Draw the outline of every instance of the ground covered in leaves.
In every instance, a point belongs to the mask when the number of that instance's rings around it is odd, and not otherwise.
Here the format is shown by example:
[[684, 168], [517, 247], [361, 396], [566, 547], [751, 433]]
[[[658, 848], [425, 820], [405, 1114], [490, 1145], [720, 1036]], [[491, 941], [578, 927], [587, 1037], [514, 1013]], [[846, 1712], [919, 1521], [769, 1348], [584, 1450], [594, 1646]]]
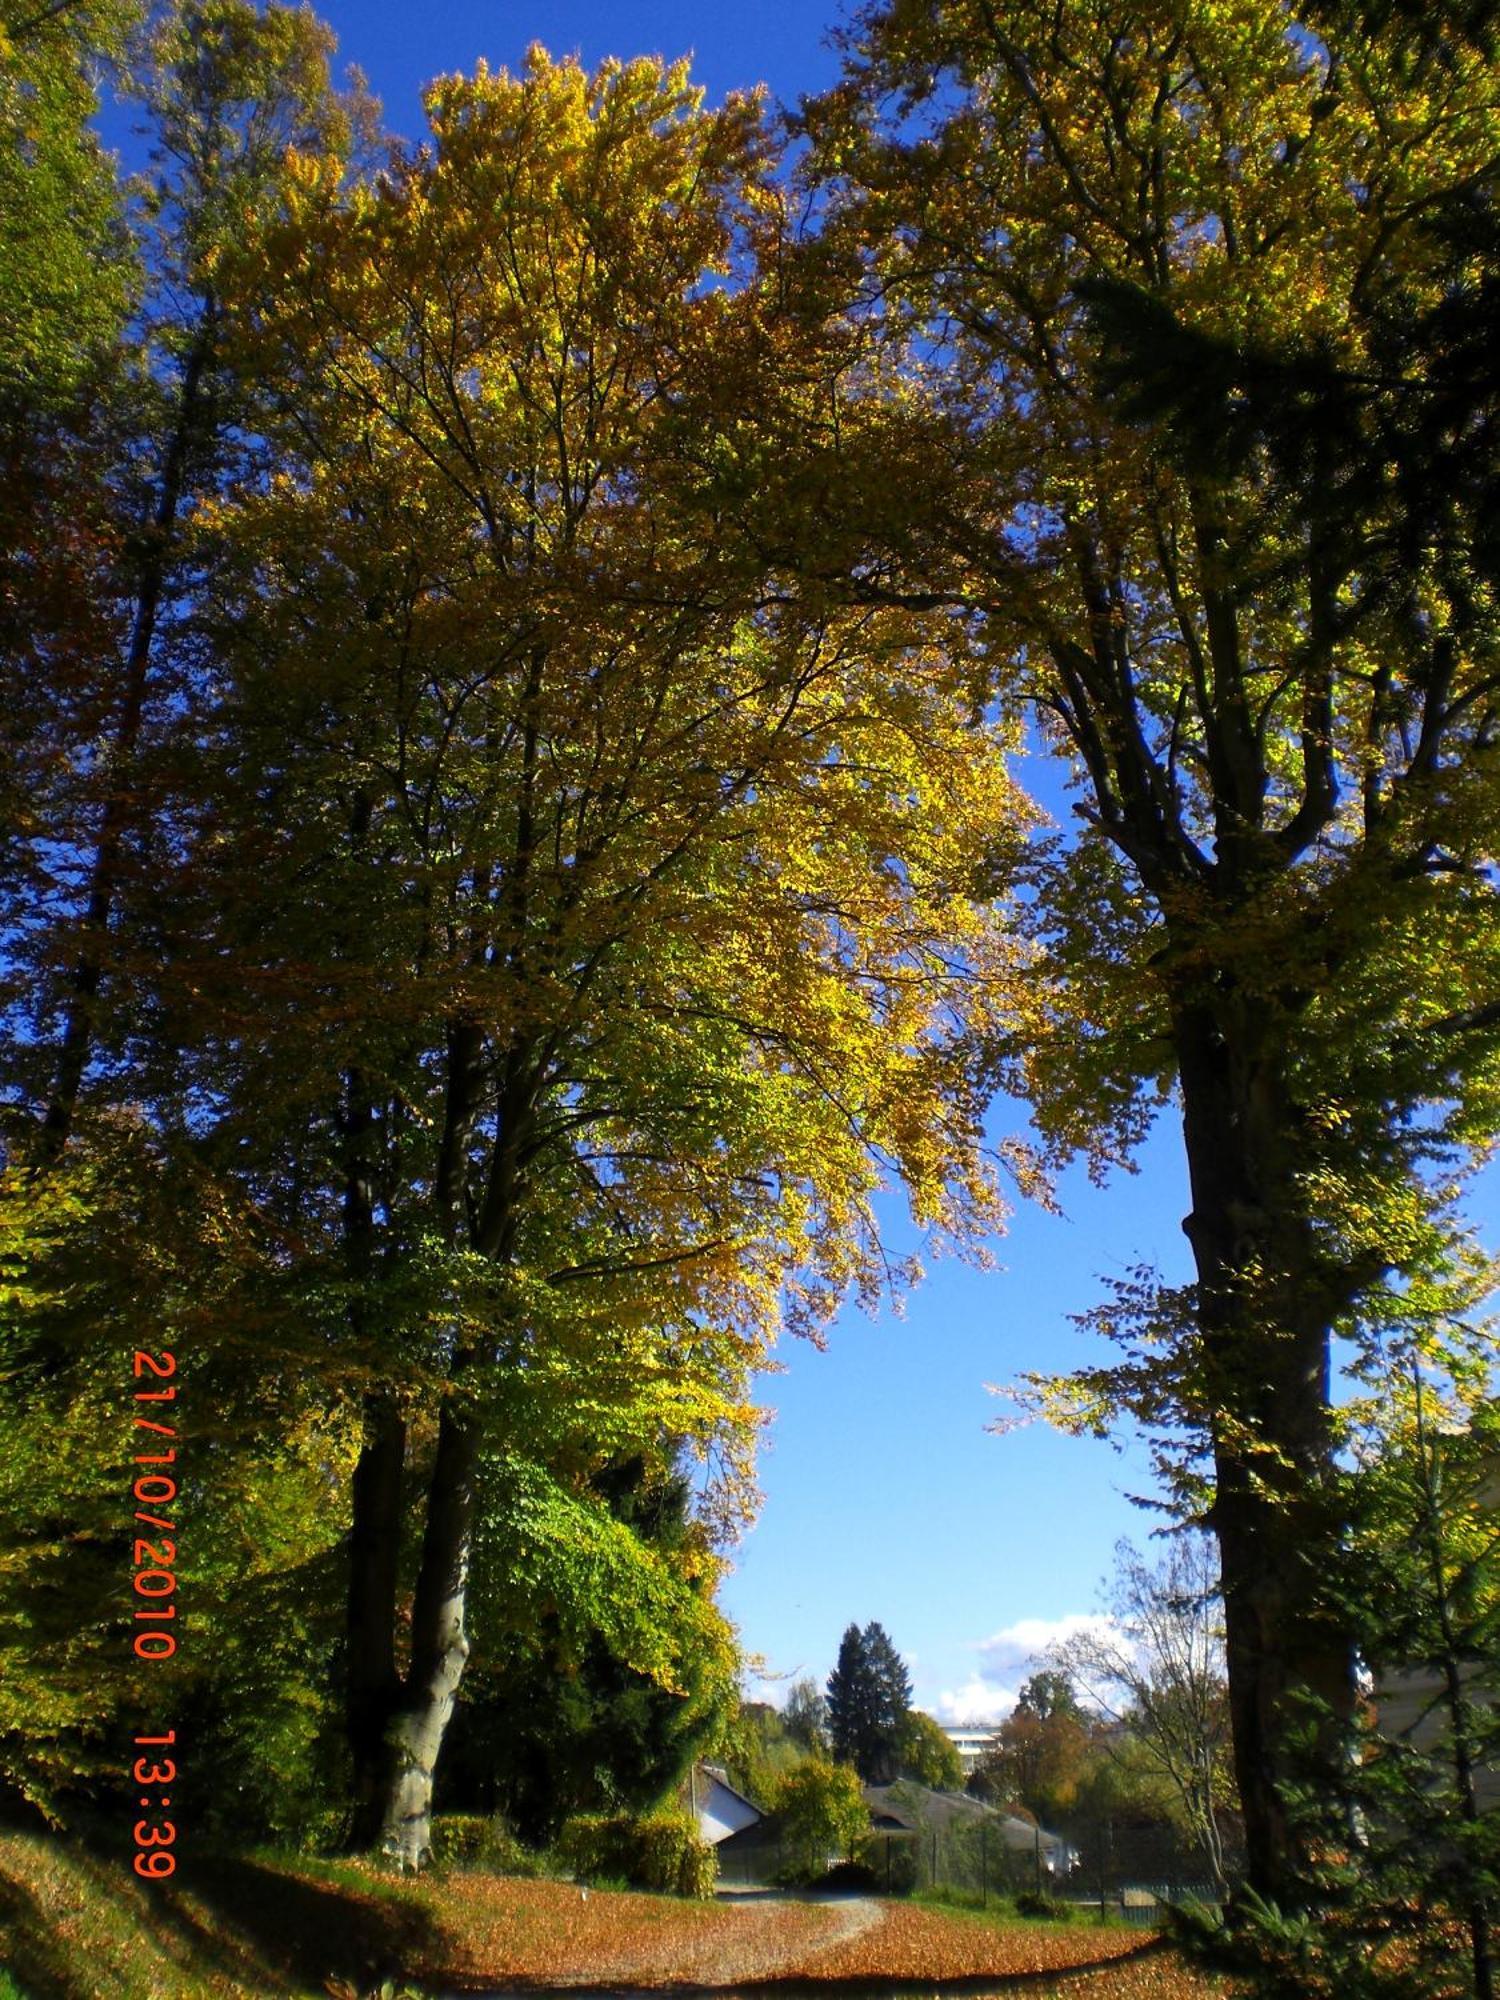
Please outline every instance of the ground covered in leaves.
[[589, 1890], [564, 1882], [462, 1874], [403, 1883], [367, 1866], [254, 1857], [187, 1863], [170, 1882], [148, 1888], [131, 1875], [126, 1857], [18, 1833], [0, 1833], [0, 1965], [26, 2000], [253, 2000], [260, 1996], [363, 2000], [367, 1996], [595, 1987], [620, 1991], [704, 1987], [760, 1990], [774, 2000], [776, 1981], [829, 1981], [829, 1994], [866, 2000], [866, 1981], [995, 1980], [994, 1991], [1083, 2000], [1219, 2000], [1226, 1989], [1189, 1969], [1138, 1932], [1074, 1925], [1024, 1924], [861, 1897], [823, 1902], [749, 1898], [697, 1905], [663, 1897]]

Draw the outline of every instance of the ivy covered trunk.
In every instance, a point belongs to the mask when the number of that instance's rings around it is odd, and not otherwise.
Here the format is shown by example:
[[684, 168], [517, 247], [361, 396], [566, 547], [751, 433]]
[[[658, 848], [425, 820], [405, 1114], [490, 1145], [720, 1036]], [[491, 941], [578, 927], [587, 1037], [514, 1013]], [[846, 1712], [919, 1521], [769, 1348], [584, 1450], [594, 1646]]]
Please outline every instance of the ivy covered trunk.
[[1293, 1172], [1299, 1114], [1286, 1082], [1286, 1016], [1266, 1004], [1264, 995], [1236, 995], [1230, 978], [1216, 1004], [1188, 1004], [1175, 1017], [1192, 1206], [1185, 1223], [1197, 1267], [1201, 1381], [1216, 1484], [1211, 1521], [1220, 1549], [1235, 1767], [1244, 1818], [1249, 1881], [1263, 1896], [1294, 1898], [1305, 1856], [1288, 1812], [1286, 1787], [1311, 1780], [1323, 1790], [1338, 1784], [1353, 1701], [1353, 1639], [1335, 1595], [1342, 1543], [1342, 1513], [1332, 1493], [1334, 1444], [1329, 1391], [1330, 1325], [1347, 1296], [1350, 1275], [1323, 1256]]

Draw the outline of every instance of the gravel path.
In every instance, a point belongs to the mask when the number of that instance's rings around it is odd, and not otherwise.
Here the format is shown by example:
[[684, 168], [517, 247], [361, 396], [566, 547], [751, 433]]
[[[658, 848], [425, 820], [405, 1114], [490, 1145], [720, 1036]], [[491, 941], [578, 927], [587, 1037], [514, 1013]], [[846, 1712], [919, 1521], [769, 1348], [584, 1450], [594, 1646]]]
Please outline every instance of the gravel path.
[[[832, 1922], [827, 1934], [799, 1954], [794, 1950], [783, 1951], [772, 1971], [799, 1958], [805, 1963], [836, 1947], [842, 1946], [859, 1937], [880, 1921], [882, 1914], [881, 1906], [871, 1897], [842, 1897], [835, 1900], [805, 1899], [810, 1902], [817, 1901], [829, 1912]], [[740, 1979], [744, 1974], [737, 1971], [735, 1976]]]
[[[880, 1904], [868, 1897], [817, 1898], [774, 1895], [729, 1902], [725, 1913], [734, 1919], [695, 1939], [678, 1938], [657, 1963], [653, 1952], [631, 1952], [628, 1973], [636, 1978], [670, 1978], [675, 1984], [732, 1986], [773, 1978], [792, 1965], [815, 1968], [819, 1959], [858, 1938], [881, 1920]], [[627, 1963], [616, 1963], [615, 1975], [627, 1974]]]

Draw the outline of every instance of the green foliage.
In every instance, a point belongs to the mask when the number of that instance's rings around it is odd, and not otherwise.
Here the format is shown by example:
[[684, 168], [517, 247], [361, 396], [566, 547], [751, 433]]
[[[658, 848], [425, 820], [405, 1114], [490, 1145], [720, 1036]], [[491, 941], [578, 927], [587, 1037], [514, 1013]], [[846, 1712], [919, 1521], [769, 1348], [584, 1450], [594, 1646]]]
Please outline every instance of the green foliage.
[[498, 1806], [525, 1839], [541, 1846], [575, 1813], [640, 1812], [668, 1795], [721, 1723], [731, 1698], [736, 1657], [731, 1634], [710, 1599], [717, 1568], [701, 1524], [691, 1519], [688, 1483], [677, 1471], [638, 1453], [600, 1469], [576, 1496], [551, 1492], [544, 1468], [534, 1468], [529, 1487], [495, 1466], [476, 1562], [476, 1632], [486, 1656], [466, 1680], [439, 1777], [439, 1805]]
[[437, 1866], [500, 1874], [527, 1876], [537, 1874], [540, 1865], [536, 1852], [519, 1841], [500, 1815], [440, 1813], [433, 1815], [432, 1858]]
[[1030, 1919], [1064, 1923], [1072, 1921], [1075, 1912], [1069, 1904], [1035, 1890], [1021, 1891], [1015, 1898], [1015, 1908], [1018, 1915]]
[[781, 1712], [765, 1702], [741, 1702], [723, 1726], [715, 1750], [732, 1785], [767, 1813], [773, 1809], [776, 1791], [783, 1776], [818, 1751], [809, 1751], [791, 1733]]
[[0, 428], [22, 417], [57, 414], [105, 367], [122, 326], [136, 276], [113, 166], [89, 126], [98, 104], [96, 78], [105, 58], [118, 57], [137, 9], [126, 0], [38, 7], [25, 0], [7, 0], [0, 8]]
[[[1500, 1607], [1500, 1549], [1494, 1514], [1500, 1418], [1489, 1392], [1492, 1343], [1489, 1323], [1462, 1315], [1471, 1280], [1436, 1289], [1412, 1288], [1405, 1330], [1392, 1340], [1387, 1368], [1352, 1408], [1358, 1457], [1350, 1478], [1351, 1547], [1340, 1580], [1373, 1682], [1339, 1786], [1331, 1792], [1313, 1771], [1284, 1787], [1285, 1807], [1314, 1857], [1305, 1902], [1294, 1909], [1251, 1895], [1237, 1896], [1227, 1925], [1191, 1927], [1190, 1938], [1209, 1963], [1234, 1968], [1257, 1996], [1365, 2000], [1493, 2000], [1500, 1897], [1500, 1813], [1493, 1801], [1500, 1770], [1500, 1716], [1493, 1681]], [[1310, 1702], [1302, 1714], [1308, 1740], [1327, 1722]]]
[[897, 1755], [900, 1774], [937, 1790], [961, 1790], [964, 1777], [962, 1760], [955, 1745], [933, 1718], [917, 1710], [908, 1710], [902, 1722]]
[[595, 1882], [616, 1876], [631, 1886], [697, 1898], [712, 1896], [717, 1878], [717, 1857], [714, 1848], [700, 1841], [693, 1821], [681, 1813], [659, 1812], [644, 1817], [580, 1815], [567, 1822], [558, 1839], [556, 1853], [580, 1878]]
[[836, 1856], [851, 1857], [869, 1828], [869, 1814], [857, 1774], [848, 1765], [812, 1758], [785, 1774], [776, 1788], [774, 1804], [788, 1855], [789, 1880], [814, 1881], [821, 1879]]

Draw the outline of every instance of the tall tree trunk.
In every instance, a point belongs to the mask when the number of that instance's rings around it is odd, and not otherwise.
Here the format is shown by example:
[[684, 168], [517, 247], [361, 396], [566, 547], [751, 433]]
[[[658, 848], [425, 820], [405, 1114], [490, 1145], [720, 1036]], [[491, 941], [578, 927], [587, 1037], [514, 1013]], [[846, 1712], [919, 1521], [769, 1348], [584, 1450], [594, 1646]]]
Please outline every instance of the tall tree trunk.
[[366, 1852], [380, 1840], [393, 1773], [393, 1755], [387, 1731], [403, 1692], [395, 1645], [400, 1550], [403, 1524], [402, 1489], [407, 1433], [396, 1397], [387, 1388], [374, 1391], [366, 1401], [364, 1440], [352, 1482], [347, 1629], [346, 1726], [352, 1764], [353, 1812], [349, 1838], [351, 1852]]
[[404, 1868], [419, 1869], [430, 1855], [433, 1781], [438, 1753], [453, 1710], [469, 1649], [465, 1618], [480, 1431], [479, 1419], [450, 1400], [443, 1407], [430, 1489], [422, 1557], [413, 1610], [410, 1666], [387, 1732], [391, 1756], [379, 1845]]
[[[1298, 1117], [1284, 1082], [1283, 1024], [1261, 998], [1180, 1007], [1176, 1029], [1193, 1209], [1184, 1222], [1198, 1269], [1198, 1330], [1216, 1482], [1212, 1519], [1221, 1557], [1234, 1759], [1245, 1824], [1249, 1883], [1263, 1896], [1295, 1903], [1305, 1859], [1284, 1790], [1296, 1779], [1339, 1786], [1354, 1706], [1353, 1637], [1330, 1588], [1341, 1557], [1341, 1514], [1331, 1498], [1334, 1446], [1329, 1394], [1329, 1327], [1343, 1303], [1340, 1275], [1322, 1258], [1294, 1181]], [[1302, 1698], [1311, 1695], [1325, 1707], [1309, 1748], [1297, 1745], [1309, 1722]]]

